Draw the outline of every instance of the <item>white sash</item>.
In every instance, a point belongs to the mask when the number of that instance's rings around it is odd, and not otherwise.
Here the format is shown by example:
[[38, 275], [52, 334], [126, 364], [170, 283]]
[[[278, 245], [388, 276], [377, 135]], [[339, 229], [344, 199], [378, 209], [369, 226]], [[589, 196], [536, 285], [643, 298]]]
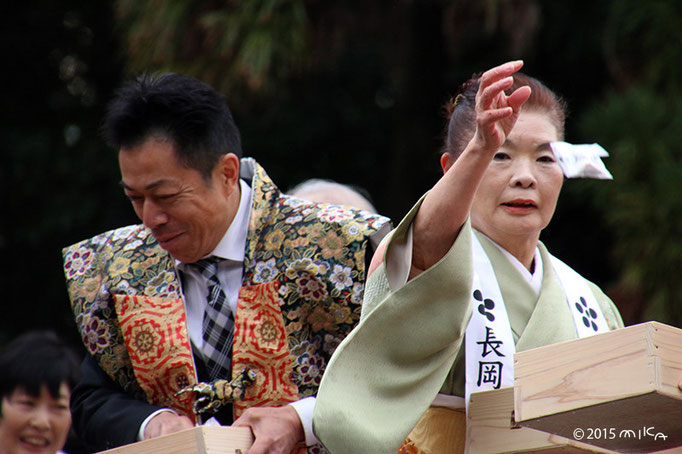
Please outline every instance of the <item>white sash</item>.
[[[495, 389], [502, 387], [513, 386], [513, 359], [515, 347], [508, 315], [492, 264], [475, 234], [472, 231], [473, 276], [472, 299], [472, 316], [466, 330], [465, 356], [466, 360], [465, 399], [468, 411], [469, 397], [472, 392]], [[584, 278], [558, 259], [551, 256], [552, 265], [564, 291], [575, 324], [578, 337], [585, 337], [609, 330], [599, 304]]]
[[469, 396], [472, 392], [513, 386], [513, 356], [515, 349], [511, 328], [502, 295], [490, 260], [473, 232], [472, 234], [473, 280], [471, 306], [472, 304], [472, 315], [466, 330], [466, 342], [465, 349], [466, 365], [465, 392], [466, 408], [468, 413]]
[[603, 315], [601, 309], [594, 296], [585, 279], [567, 265], [557, 258], [550, 255], [551, 260], [555, 273], [558, 277], [567, 299], [576, 328], [577, 333], [579, 338], [587, 337], [599, 333], [609, 331], [609, 328]]

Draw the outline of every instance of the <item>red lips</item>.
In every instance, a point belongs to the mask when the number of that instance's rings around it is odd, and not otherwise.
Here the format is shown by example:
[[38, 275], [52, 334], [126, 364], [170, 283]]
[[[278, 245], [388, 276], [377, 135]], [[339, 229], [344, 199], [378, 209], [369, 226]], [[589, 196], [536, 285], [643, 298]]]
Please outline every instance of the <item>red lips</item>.
[[510, 201], [502, 203], [502, 205], [514, 208], [537, 208], [537, 204], [533, 200], [527, 199], [515, 199]]

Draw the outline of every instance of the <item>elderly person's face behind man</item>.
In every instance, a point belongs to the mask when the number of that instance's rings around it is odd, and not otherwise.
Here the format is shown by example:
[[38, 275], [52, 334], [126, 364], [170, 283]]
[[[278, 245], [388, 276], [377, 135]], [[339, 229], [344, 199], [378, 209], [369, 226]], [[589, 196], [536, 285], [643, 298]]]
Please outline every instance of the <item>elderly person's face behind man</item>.
[[69, 405], [70, 392], [67, 383], [61, 383], [58, 396], [52, 396], [46, 385], [42, 385], [39, 396], [30, 395], [23, 387], [18, 387], [9, 395], [3, 398], [0, 407], [2, 414], [0, 418], [0, 454], [54, 454], [64, 446], [71, 423], [71, 417]]
[[119, 161], [124, 191], [130, 200], [137, 215], [152, 232], [158, 243], [176, 259], [188, 263], [195, 262], [211, 252], [222, 238], [235, 216], [239, 203], [239, 160], [234, 154], [225, 154], [212, 170], [211, 181], [207, 181], [198, 170], [185, 166], [178, 160], [173, 142], [164, 136], [151, 136], [139, 145], [129, 148], [120, 148]]

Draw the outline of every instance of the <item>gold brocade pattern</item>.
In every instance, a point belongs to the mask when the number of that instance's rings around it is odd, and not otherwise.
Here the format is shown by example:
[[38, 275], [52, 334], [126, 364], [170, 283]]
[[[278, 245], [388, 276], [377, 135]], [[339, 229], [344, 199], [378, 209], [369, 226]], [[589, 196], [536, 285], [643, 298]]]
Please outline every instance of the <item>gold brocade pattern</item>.
[[95, 357], [100, 366], [124, 391], [138, 399], [147, 399], [144, 391], [137, 382], [116, 313], [114, 297], [118, 295], [144, 295], [162, 298], [182, 299], [179, 280], [175, 272], [173, 259], [160, 247], [149, 230], [140, 225], [134, 225], [107, 232], [64, 249], [64, 269], [73, 313], [84, 344], [88, 352]]
[[292, 379], [293, 371], [284, 323], [280, 308], [279, 287], [275, 281], [269, 283], [241, 288], [235, 322], [235, 335], [233, 349], [233, 377], [247, 367], [257, 373], [256, 381], [247, 388], [242, 401], [235, 401], [233, 405], [235, 420], [248, 408], [254, 406], [281, 406], [299, 399], [298, 388]]
[[397, 454], [426, 454], [426, 453], [418, 448], [411, 439], [408, 438], [401, 446], [397, 452]]
[[182, 299], [175, 299], [122, 295], [113, 295], [119, 322], [137, 380], [146, 395], [148, 402], [165, 407], [173, 408], [194, 421], [196, 416], [192, 410], [193, 401], [190, 393], [175, 396], [178, 391], [197, 382], [186, 325], [186, 319]]
[[397, 454], [459, 454], [464, 453], [466, 441], [466, 416], [464, 412], [441, 407], [429, 407], [397, 452]]

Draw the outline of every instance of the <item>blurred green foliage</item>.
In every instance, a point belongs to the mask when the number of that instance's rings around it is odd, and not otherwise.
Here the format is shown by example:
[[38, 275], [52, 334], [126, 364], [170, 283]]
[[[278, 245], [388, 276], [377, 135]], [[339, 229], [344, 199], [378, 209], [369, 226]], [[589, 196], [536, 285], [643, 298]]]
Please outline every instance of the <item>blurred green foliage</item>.
[[586, 136], [598, 141], [612, 153], [608, 162], [615, 179], [611, 184], [593, 188], [596, 195], [594, 203], [604, 209], [604, 217], [613, 236], [612, 259], [618, 281], [615, 289], [622, 298], [622, 305], [632, 319], [654, 319], [678, 325], [682, 322], [682, 306], [678, 298], [682, 293], [682, 282], [677, 275], [682, 266], [682, 193], [679, 189], [682, 181], [682, 47], [670, 43], [682, 41], [682, 7], [679, 2], [662, 1], [647, 3], [626, 0], [614, 4], [606, 32], [607, 56], [616, 76], [614, 86], [580, 118], [580, 126]]
[[124, 31], [128, 67], [136, 73], [153, 69], [200, 75], [202, 80], [231, 95], [231, 99], [246, 102], [249, 94], [261, 92], [271, 94], [290, 74], [302, 69], [307, 63], [306, 44], [309, 25], [303, 0], [271, 0], [240, 2], [202, 2], [190, 0], [154, 1], [121, 0], [116, 3], [119, 25]]

